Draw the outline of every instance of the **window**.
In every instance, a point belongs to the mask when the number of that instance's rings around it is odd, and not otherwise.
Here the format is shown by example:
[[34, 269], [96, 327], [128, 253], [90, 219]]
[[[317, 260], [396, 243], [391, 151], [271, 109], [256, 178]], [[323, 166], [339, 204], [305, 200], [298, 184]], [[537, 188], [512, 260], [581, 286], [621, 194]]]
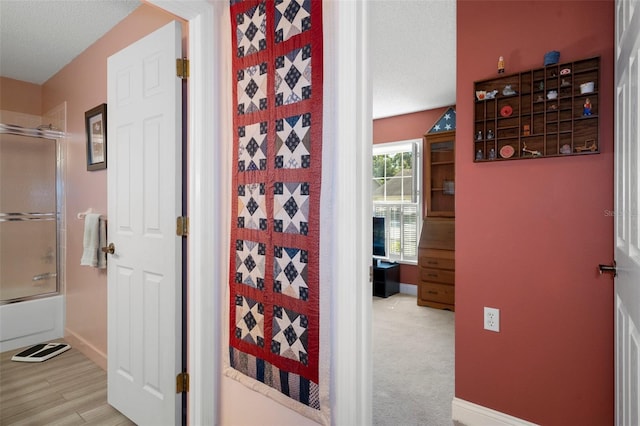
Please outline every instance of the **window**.
[[421, 203], [420, 199], [421, 173], [421, 167], [420, 154], [422, 143], [421, 139], [373, 145], [373, 180], [372, 184], [373, 200], [373, 216], [385, 216], [387, 255], [390, 260], [409, 263], [417, 263], [418, 242], [421, 224]]

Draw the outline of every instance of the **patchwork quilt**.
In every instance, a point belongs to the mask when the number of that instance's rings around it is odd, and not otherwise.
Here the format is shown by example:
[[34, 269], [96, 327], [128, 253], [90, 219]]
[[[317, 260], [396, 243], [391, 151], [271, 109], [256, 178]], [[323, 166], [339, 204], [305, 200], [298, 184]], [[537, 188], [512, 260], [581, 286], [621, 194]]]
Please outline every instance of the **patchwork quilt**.
[[231, 6], [233, 61], [234, 136], [235, 168], [232, 193], [237, 201], [233, 204], [232, 217], [229, 295], [229, 361], [232, 368], [313, 409], [320, 410], [319, 385], [319, 212], [322, 146], [322, 1], [308, 0], [232, 1]]

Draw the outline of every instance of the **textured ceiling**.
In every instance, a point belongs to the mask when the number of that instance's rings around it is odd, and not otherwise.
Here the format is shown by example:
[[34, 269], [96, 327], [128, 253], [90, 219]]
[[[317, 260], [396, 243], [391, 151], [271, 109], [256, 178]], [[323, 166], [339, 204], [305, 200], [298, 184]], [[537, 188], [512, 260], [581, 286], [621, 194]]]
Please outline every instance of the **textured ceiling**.
[[456, 64], [456, 0], [374, 0], [370, 2], [371, 12], [370, 34], [371, 62], [373, 101], [372, 109], [374, 119], [448, 106], [455, 104]]
[[139, 0], [0, 0], [0, 75], [37, 84], [42, 84], [107, 32], [117, 23], [139, 6]]
[[[373, 94], [373, 118], [387, 117], [451, 105], [455, 104], [455, 9], [455, 0], [370, 0], [371, 72]], [[0, 75], [41, 85], [141, 4], [138, 0], [0, 0]]]

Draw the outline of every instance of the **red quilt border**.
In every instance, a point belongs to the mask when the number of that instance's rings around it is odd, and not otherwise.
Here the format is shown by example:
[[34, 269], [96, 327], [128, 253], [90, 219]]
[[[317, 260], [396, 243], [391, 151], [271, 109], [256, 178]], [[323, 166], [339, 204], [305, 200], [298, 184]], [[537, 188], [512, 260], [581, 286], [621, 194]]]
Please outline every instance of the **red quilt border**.
[[[264, 231], [238, 228], [235, 218], [238, 214], [237, 202], [232, 202], [232, 222], [229, 272], [230, 299], [229, 326], [230, 346], [261, 359], [287, 372], [297, 374], [316, 383], [319, 379], [319, 305], [320, 301], [319, 264], [319, 225], [321, 180], [323, 91], [322, 1], [311, 0], [311, 29], [280, 43], [274, 43], [275, 23], [275, 2], [271, 0], [252, 0], [231, 4], [233, 70], [234, 128], [264, 121], [268, 122], [267, 171], [239, 172], [235, 166], [237, 159], [234, 155], [234, 171], [232, 182], [232, 192], [236, 197], [238, 185], [263, 181], [266, 185], [266, 205], [269, 237], [265, 242]], [[275, 152], [275, 120], [307, 112], [312, 113], [311, 150], [312, 166], [307, 169], [274, 169], [273, 156], [268, 154]], [[275, 58], [311, 43], [312, 68], [311, 72], [312, 90], [311, 98], [290, 105], [276, 106], [274, 84]], [[310, 186], [309, 199], [309, 230], [307, 236], [279, 233], [273, 232], [272, 214], [273, 210], [273, 184], [277, 182], [308, 182]], [[307, 316], [309, 323], [307, 338], [308, 364], [304, 365], [300, 362], [270, 353], [273, 305], [281, 306]], [[308, 253], [307, 278], [310, 298], [306, 301], [298, 300], [273, 291], [273, 262], [272, 249], [275, 245], [305, 249]], [[235, 75], [238, 71], [266, 61], [271, 78], [268, 83], [267, 109], [240, 116], [235, 109], [238, 97]], [[265, 287], [263, 291], [235, 282], [235, 244], [238, 239], [268, 243], [265, 270]], [[239, 59], [236, 52], [237, 36], [235, 19], [237, 15], [264, 2], [266, 6], [267, 49]], [[260, 347], [235, 338], [235, 295], [242, 295], [264, 303], [264, 327], [265, 345]], [[234, 154], [238, 153], [238, 136], [234, 134]]]

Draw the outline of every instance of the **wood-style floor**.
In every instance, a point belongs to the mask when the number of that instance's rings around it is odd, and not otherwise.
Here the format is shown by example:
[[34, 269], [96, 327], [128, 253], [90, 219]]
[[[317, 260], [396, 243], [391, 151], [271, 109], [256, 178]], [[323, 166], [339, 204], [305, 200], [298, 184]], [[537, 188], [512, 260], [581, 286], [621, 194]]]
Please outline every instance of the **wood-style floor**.
[[12, 356], [22, 350], [18, 349], [0, 354], [0, 425], [87, 425], [135, 425], [131, 421], [107, 403], [107, 379], [106, 372], [72, 347], [71, 349], [55, 357], [40, 363], [11, 362]]

